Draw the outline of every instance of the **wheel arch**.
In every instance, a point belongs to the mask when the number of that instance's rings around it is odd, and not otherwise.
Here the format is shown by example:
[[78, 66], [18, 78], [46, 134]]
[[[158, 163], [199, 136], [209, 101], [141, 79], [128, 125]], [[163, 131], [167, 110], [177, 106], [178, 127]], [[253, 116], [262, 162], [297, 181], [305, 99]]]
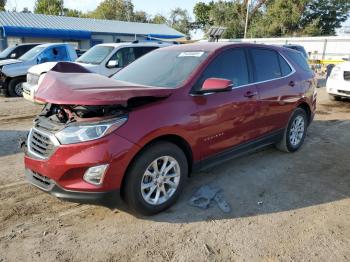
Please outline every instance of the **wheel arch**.
[[304, 110], [306, 112], [307, 116], [308, 124], [312, 123], [311, 122], [312, 113], [311, 112], [311, 108], [307, 102], [304, 101], [302, 102], [298, 105], [298, 108], [300, 108]]
[[191, 173], [193, 165], [193, 153], [189, 143], [182, 137], [178, 135], [172, 134], [168, 134], [166, 135], [162, 135], [154, 138], [146, 143], [133, 157], [129, 163], [125, 171], [121, 184], [121, 193], [123, 196], [123, 190], [125, 187], [125, 185], [127, 174], [135, 160], [144, 150], [156, 143], [161, 141], [170, 142], [178, 146], [184, 153], [186, 157], [188, 164], [188, 176]]

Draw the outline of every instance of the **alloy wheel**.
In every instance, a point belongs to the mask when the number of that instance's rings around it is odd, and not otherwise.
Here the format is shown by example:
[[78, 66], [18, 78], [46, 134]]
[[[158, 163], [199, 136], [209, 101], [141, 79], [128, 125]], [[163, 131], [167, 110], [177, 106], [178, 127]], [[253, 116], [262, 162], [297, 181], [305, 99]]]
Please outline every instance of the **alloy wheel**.
[[289, 134], [289, 138], [291, 145], [296, 146], [298, 146], [300, 142], [301, 142], [304, 135], [305, 129], [305, 121], [303, 116], [299, 115], [293, 120]]
[[163, 156], [154, 160], [147, 168], [142, 177], [141, 184], [141, 193], [143, 198], [148, 204], [153, 205], [160, 205], [164, 203], [170, 199], [174, 194], [179, 186], [180, 178], [180, 168], [179, 164], [176, 159], [170, 156]]

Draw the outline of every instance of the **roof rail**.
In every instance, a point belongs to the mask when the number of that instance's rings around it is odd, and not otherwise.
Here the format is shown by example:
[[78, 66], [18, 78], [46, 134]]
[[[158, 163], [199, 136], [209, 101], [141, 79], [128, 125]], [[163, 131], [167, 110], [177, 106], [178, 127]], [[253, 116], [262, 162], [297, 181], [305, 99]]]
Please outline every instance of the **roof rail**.
[[139, 43], [139, 40], [134, 40], [132, 43], [134, 44]]

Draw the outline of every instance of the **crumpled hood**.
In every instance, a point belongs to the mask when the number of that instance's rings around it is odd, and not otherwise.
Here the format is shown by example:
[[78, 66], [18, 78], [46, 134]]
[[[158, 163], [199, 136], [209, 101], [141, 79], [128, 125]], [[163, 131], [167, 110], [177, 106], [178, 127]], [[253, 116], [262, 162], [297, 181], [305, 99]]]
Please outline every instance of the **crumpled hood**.
[[16, 59], [7, 59], [3, 60], [0, 60], [0, 66], [1, 66], [17, 63], [22, 63], [23, 61]]
[[63, 73], [55, 71], [49, 71], [40, 85], [35, 95], [35, 99], [47, 103], [66, 105], [115, 105], [120, 104], [126, 106], [129, 99], [137, 97], [168, 97], [173, 91], [173, 89], [152, 87], [134, 85], [129, 83], [123, 82], [90, 72], [75, 72]]

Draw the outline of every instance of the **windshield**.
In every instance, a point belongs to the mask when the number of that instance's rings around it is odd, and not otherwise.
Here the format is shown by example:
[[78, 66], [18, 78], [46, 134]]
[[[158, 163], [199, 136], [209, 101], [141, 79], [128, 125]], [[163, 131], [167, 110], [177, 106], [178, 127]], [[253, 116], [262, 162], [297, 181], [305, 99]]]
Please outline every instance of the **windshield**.
[[124, 81], [140, 85], [160, 87], [175, 88], [180, 86], [208, 55], [206, 52], [199, 51], [193, 52], [187, 52], [175, 50], [171, 50], [159, 49], [161, 50], [154, 51], [143, 56], [120, 71], [113, 76], [116, 80]]
[[7, 58], [11, 52], [16, 48], [14, 47], [8, 47], [1, 52], [0, 53], [0, 58]]
[[78, 62], [90, 64], [99, 64], [111, 53], [114, 48], [115, 47], [105, 46], [94, 46], [76, 60]]
[[31, 49], [19, 58], [19, 60], [27, 61], [31, 60], [36, 57], [39, 53], [42, 53], [40, 52], [46, 48], [41, 46], [37, 46]]

